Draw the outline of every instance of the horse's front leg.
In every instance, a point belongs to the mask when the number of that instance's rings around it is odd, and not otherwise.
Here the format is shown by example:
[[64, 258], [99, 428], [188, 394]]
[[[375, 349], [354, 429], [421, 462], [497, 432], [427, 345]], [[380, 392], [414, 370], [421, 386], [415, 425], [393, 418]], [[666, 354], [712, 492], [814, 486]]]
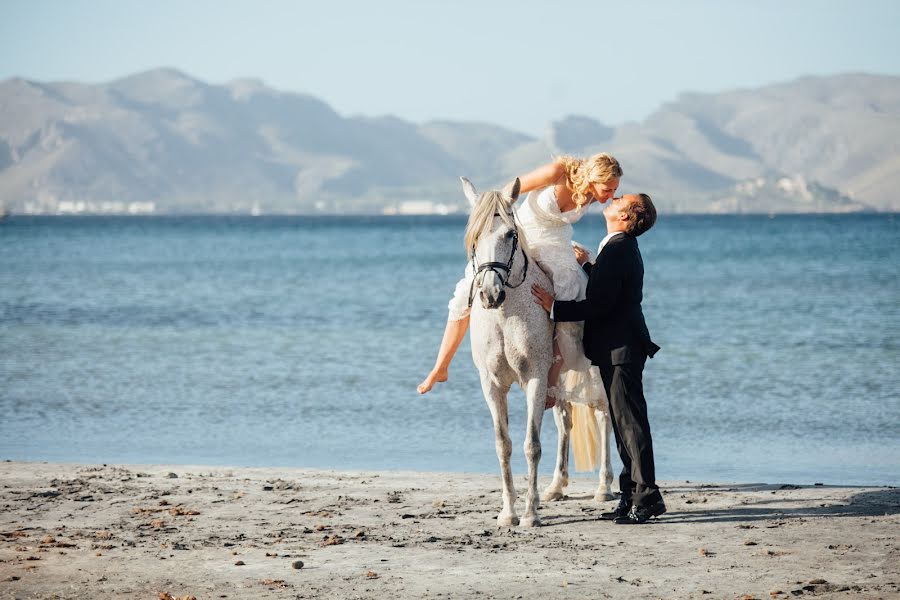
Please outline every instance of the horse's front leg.
[[600, 462], [599, 485], [594, 497], [595, 501], [602, 502], [609, 501], [614, 499], [611, 488], [612, 478], [612, 468], [610, 454], [610, 436], [612, 429], [611, 417], [608, 411], [608, 406], [604, 409], [595, 408], [593, 412], [597, 423], [600, 436], [599, 442], [600, 450]]
[[564, 401], [559, 401], [553, 410], [554, 418], [558, 432], [558, 439], [556, 463], [553, 479], [542, 495], [542, 500], [546, 502], [558, 500], [564, 497], [564, 489], [568, 484], [569, 441], [572, 426], [571, 405]]
[[526, 495], [526, 505], [522, 525], [532, 527], [541, 525], [538, 511], [540, 500], [538, 493], [537, 483], [538, 469], [541, 456], [541, 448], [540, 435], [545, 401], [546, 387], [542, 379], [536, 377], [529, 380], [526, 386], [527, 408], [528, 418], [525, 437], [524, 449], [528, 470], [528, 491]]
[[483, 392], [493, 419], [497, 457], [500, 463], [502, 486], [503, 507], [497, 518], [498, 526], [514, 526], [519, 524], [519, 519], [515, 510], [516, 495], [511, 468], [510, 460], [512, 447], [508, 429], [508, 410], [507, 399], [508, 387], [504, 388], [492, 379], [490, 373], [482, 373], [481, 378]]

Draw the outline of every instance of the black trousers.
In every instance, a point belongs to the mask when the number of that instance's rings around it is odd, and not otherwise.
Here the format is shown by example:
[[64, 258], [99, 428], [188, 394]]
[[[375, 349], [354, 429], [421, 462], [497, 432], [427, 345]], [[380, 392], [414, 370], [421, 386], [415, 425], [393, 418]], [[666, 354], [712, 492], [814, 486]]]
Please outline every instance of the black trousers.
[[598, 365], [607, 395], [618, 452], [624, 467], [619, 477], [620, 488], [624, 499], [638, 506], [649, 506], [662, 499], [655, 481], [655, 469], [651, 433], [648, 418], [646, 401], [643, 393], [642, 376], [645, 360], [638, 362], [619, 365]]

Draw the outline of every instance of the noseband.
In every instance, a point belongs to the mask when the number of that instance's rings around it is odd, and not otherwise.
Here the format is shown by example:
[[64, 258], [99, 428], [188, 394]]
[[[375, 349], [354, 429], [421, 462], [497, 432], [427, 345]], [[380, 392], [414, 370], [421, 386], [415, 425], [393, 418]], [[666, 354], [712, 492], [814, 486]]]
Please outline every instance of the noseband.
[[[512, 249], [507, 263], [493, 262], [489, 262], [476, 264], [476, 255], [474, 246], [472, 249], [472, 266], [475, 271], [469, 294], [468, 307], [472, 308], [475, 291], [475, 285], [478, 280], [480, 274], [489, 271], [494, 271], [503, 284], [503, 287], [516, 288], [522, 285], [526, 279], [529, 261], [527, 255], [523, 249], [522, 254], [525, 262], [522, 279], [517, 285], [511, 285], [508, 280], [511, 273], [511, 269], [518, 246], [518, 228], [514, 224], [513, 233], [513, 240]], [[505, 271], [505, 275], [501, 274], [500, 270]], [[494, 217], [500, 216], [497, 212]], [[515, 221], [515, 213], [513, 213], [513, 218]]]

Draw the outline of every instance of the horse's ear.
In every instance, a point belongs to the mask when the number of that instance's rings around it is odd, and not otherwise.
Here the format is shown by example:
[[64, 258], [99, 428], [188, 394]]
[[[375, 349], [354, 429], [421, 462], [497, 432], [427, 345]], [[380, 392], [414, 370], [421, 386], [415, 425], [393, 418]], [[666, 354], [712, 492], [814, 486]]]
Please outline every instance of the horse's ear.
[[460, 177], [462, 184], [464, 193], [469, 202], [470, 208], [474, 208], [476, 206], [479, 197], [473, 184], [465, 177]]
[[517, 177], [514, 181], [506, 186], [503, 191], [503, 195], [510, 198], [514, 201], [517, 200], [520, 193], [521, 185], [519, 178]]

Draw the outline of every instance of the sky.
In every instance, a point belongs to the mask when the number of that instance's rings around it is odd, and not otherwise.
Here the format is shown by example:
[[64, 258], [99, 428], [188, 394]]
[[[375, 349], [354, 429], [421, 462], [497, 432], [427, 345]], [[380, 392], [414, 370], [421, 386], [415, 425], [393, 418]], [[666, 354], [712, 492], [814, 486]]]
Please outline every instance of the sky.
[[279, 90], [309, 94], [325, 101], [342, 115], [395, 116], [418, 123], [434, 119], [483, 121], [539, 136], [549, 122], [570, 115], [585, 115], [612, 126], [642, 119], [683, 92], [715, 92], [756, 87], [806, 76], [858, 72], [900, 76], [900, 1], [890, 0], [695, 0], [546, 1], [278, 0], [0, 0], [0, 78], [21, 77], [32, 80], [101, 82], [159, 67], [172, 67], [204, 82], [218, 84], [240, 78], [256, 78]]

